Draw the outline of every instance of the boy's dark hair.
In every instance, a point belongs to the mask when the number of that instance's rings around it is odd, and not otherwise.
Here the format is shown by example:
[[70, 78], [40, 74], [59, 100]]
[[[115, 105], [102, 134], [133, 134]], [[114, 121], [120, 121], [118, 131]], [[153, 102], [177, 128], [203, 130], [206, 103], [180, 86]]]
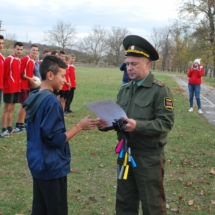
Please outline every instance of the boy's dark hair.
[[63, 54], [65, 55], [65, 52], [64, 51], [60, 51], [60, 55]]
[[0, 39], [4, 39], [4, 36], [2, 35], [0, 35]]
[[14, 44], [14, 48], [17, 46], [24, 46], [23, 43], [19, 42], [15, 42]]
[[55, 50], [51, 52], [51, 55], [55, 55], [56, 53], [60, 53], [59, 52]]
[[33, 43], [30, 47], [30, 48], [34, 47], [38, 48], [38, 45], [34, 44]]
[[43, 51], [43, 54], [49, 53], [51, 51], [47, 48], [46, 47]]
[[55, 56], [49, 55], [50, 56], [46, 56], [43, 60], [40, 66], [40, 69], [41, 79], [44, 80], [46, 79], [46, 75], [50, 70], [55, 76], [58, 72], [60, 67], [61, 68], [66, 69], [68, 66], [63, 60]]

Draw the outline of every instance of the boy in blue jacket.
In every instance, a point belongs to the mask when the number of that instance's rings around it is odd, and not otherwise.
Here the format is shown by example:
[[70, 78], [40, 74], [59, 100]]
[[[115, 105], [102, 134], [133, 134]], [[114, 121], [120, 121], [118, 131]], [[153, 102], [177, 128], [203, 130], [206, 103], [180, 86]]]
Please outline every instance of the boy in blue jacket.
[[71, 158], [68, 140], [82, 130], [89, 130], [94, 128], [98, 124], [98, 119], [92, 119], [88, 115], [80, 121], [72, 128], [66, 131], [65, 126], [63, 109], [60, 102], [55, 95], [53, 91], [59, 91], [66, 80], [65, 79], [67, 64], [59, 58], [54, 56], [46, 56], [40, 66], [40, 71], [42, 82], [40, 90], [32, 93], [22, 106], [26, 107], [27, 133], [27, 159], [29, 168], [33, 178], [33, 198], [32, 211], [31, 215], [68, 215], [67, 196], [67, 175], [70, 171], [70, 164]]

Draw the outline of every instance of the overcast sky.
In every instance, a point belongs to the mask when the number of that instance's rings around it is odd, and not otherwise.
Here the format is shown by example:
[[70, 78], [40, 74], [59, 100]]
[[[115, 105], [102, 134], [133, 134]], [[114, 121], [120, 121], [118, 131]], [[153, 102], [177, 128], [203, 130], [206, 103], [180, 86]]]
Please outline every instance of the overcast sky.
[[0, 32], [0, 34], [6, 35], [15, 33], [17, 40], [24, 42], [32, 41], [32, 43], [44, 43], [43, 38], [43, 32], [50, 29], [59, 21], [71, 22], [71, 24], [76, 30], [78, 38], [86, 36], [91, 30], [93, 26], [98, 25], [108, 30], [112, 27], [120, 27], [127, 28], [132, 34], [136, 34], [150, 40], [149, 38], [153, 28], [161, 28], [166, 26], [171, 22], [169, 21], [178, 17], [177, 11], [179, 0], [153, 0], [149, 1], [141, 0], [78, 0], [71, 1], [67, 0], [33, 0], [35, 1], [27, 0], [1, 0], [0, 9], [0, 19], [2, 22], [2, 29], [6, 31]]

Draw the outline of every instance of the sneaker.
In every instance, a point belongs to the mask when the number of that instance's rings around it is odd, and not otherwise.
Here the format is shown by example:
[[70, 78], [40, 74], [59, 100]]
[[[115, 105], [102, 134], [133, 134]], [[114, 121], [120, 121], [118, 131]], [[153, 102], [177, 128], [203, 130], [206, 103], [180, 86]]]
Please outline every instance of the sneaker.
[[16, 127], [9, 133], [15, 134], [20, 133], [21, 133], [21, 132], [20, 128]]
[[203, 112], [200, 108], [198, 111], [199, 114], [203, 114]]
[[26, 132], [26, 128], [24, 124], [23, 126], [20, 126], [19, 128], [21, 133], [22, 132]]
[[189, 112], [193, 112], [193, 108], [191, 108], [187, 111]]
[[0, 138], [2, 138], [9, 137], [9, 133], [7, 129], [6, 131], [2, 132], [0, 136]]
[[73, 113], [73, 111], [72, 110], [68, 110], [68, 113]]

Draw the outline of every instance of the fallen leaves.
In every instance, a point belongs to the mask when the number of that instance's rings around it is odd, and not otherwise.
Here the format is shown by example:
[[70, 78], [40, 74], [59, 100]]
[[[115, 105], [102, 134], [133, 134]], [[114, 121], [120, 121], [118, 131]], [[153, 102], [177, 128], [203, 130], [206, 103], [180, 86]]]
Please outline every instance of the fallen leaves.
[[211, 200], [211, 204], [215, 205], [215, 200]]
[[185, 182], [184, 184], [187, 188], [188, 187], [192, 186], [193, 182], [194, 181], [187, 181], [189, 182]]
[[184, 197], [183, 196], [179, 196], [178, 198], [180, 201], [184, 200]]
[[92, 157], [93, 156], [96, 156], [96, 152], [91, 152]]
[[180, 176], [179, 179], [178, 177], [176, 181], [183, 182], [183, 180]]
[[194, 201], [195, 200], [189, 200], [188, 203], [189, 206], [193, 205]]
[[97, 200], [95, 197], [96, 196], [90, 196], [88, 199], [94, 202], [98, 201]]
[[192, 162], [189, 160], [184, 159], [184, 160], [181, 161], [181, 164], [182, 166], [187, 165], [192, 165]]
[[77, 200], [80, 200], [82, 198], [79, 196], [75, 196], [76, 201]]
[[165, 163], [166, 165], [171, 164], [172, 164], [172, 159], [167, 159]]
[[197, 177], [199, 178], [196, 178], [195, 182], [202, 182], [203, 180], [203, 178], [201, 177]]
[[[215, 207], [215, 200], [210, 197], [213, 193], [215, 188], [210, 189], [209, 185], [213, 185], [211, 179], [215, 173], [215, 168], [208, 168], [211, 170], [204, 169], [204, 171], [200, 171], [204, 163], [198, 163], [198, 160], [190, 159], [181, 159], [181, 165], [178, 165], [176, 169], [168, 175], [169, 179], [173, 177], [172, 181], [176, 182], [176, 189], [172, 190], [171, 195], [172, 193], [172, 198], [167, 200], [168, 203], [165, 208], [173, 212], [171, 213], [179, 214], [184, 212], [184, 206], [187, 205], [186, 211], [194, 211], [191, 214], [195, 211], [200, 211], [204, 210], [209, 212], [214, 211]], [[195, 178], [192, 178], [192, 171], [197, 171], [199, 176]], [[168, 160], [168, 164], [174, 163], [173, 160]], [[181, 193], [181, 195], [177, 195], [177, 191]], [[205, 164], [204, 166], [207, 168], [209, 167]], [[182, 184], [183, 188], [180, 188]], [[195, 168], [197, 170], [192, 170]]]
[[199, 205], [194, 205], [194, 209], [196, 210], [200, 210], [201, 209]]
[[215, 169], [213, 167], [210, 171], [211, 174], [215, 175]]
[[179, 212], [180, 210], [180, 208], [179, 207], [175, 207], [170, 210], [174, 212]]
[[201, 190], [200, 195], [203, 196], [204, 196], [205, 192], [204, 190]]

